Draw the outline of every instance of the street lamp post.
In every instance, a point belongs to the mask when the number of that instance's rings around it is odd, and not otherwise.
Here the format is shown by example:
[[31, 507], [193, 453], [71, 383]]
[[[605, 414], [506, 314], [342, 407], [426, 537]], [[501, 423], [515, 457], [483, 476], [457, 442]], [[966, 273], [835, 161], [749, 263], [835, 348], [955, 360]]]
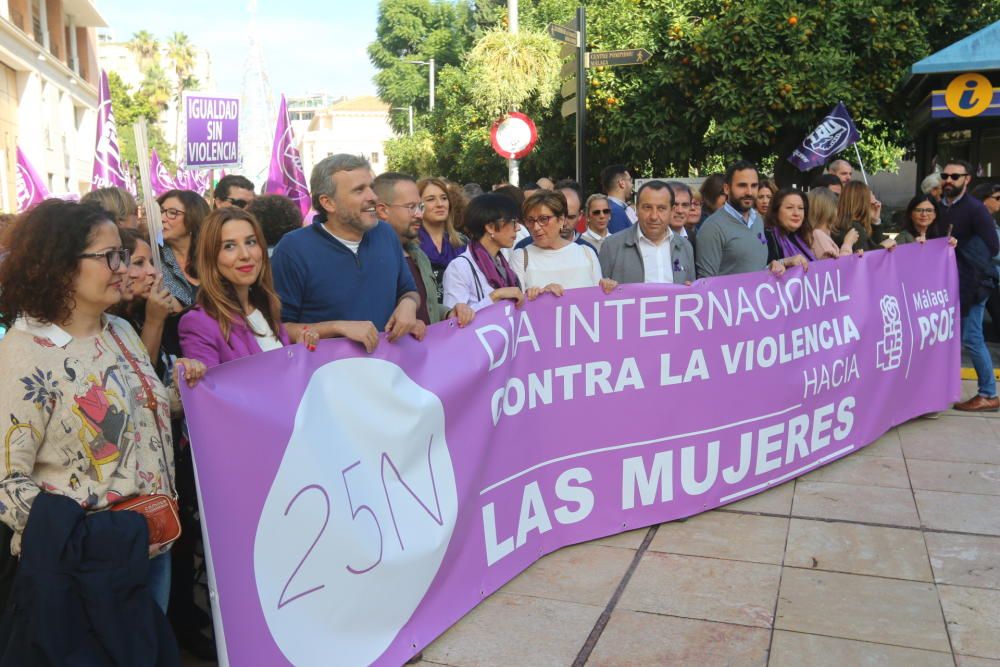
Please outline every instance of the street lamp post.
[[392, 107], [393, 110], [408, 111], [409, 132], [409, 136], [413, 136], [414, 130], [414, 122], [413, 107], [414, 106], [410, 105], [406, 107]]
[[412, 64], [429, 66], [429, 110], [433, 111], [435, 107], [435, 60], [432, 56], [428, 61], [410, 60], [405, 62]]

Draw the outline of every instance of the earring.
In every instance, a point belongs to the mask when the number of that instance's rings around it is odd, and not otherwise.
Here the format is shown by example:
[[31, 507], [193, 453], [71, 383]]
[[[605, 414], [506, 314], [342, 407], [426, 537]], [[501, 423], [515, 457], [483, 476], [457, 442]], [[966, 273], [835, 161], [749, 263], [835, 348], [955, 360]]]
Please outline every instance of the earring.
[[494, 237], [494, 233], [492, 232], [489, 233], [491, 240], [495, 240]]

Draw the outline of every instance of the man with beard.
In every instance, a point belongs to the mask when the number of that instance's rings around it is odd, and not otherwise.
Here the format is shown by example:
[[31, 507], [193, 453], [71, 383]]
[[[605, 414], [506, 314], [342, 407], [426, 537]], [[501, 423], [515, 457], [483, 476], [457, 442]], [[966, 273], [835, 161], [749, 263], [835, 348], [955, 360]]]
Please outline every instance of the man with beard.
[[435, 283], [430, 260], [419, 246], [418, 233], [422, 223], [423, 207], [416, 180], [412, 176], [396, 172], [386, 172], [374, 178], [373, 189], [377, 197], [376, 212], [380, 220], [386, 222], [395, 232], [401, 245], [403, 254], [423, 303], [417, 310], [417, 318], [425, 324], [430, 325], [457, 314], [463, 323], [473, 320], [474, 313], [467, 304], [458, 304], [452, 311], [437, 301]]
[[416, 316], [422, 303], [396, 234], [388, 224], [380, 222], [376, 215], [376, 195], [372, 188], [371, 165], [364, 159], [350, 154], [337, 154], [324, 159], [313, 168], [310, 181], [313, 208], [317, 211], [313, 224], [286, 235], [275, 249], [272, 261], [275, 286], [282, 303], [282, 319], [290, 333], [307, 325], [322, 337], [345, 337], [360, 343], [371, 353], [377, 345], [379, 332], [385, 330], [391, 343], [407, 334], [421, 340], [427, 327]]
[[1000, 400], [997, 396], [992, 358], [984, 340], [983, 327], [983, 316], [986, 303], [997, 283], [997, 271], [992, 259], [1000, 250], [995, 226], [989, 212], [983, 203], [968, 193], [968, 187], [973, 177], [972, 165], [963, 160], [950, 160], [941, 172], [942, 192], [941, 202], [942, 213], [937, 227], [942, 232], [950, 231], [957, 242], [956, 253], [959, 281], [962, 344], [971, 357], [978, 379], [978, 393], [968, 400], [954, 405], [955, 410], [975, 412], [995, 412], [1000, 410]]
[[759, 178], [756, 166], [746, 160], [738, 160], [729, 166], [725, 174], [724, 189], [727, 199], [726, 203], [707, 218], [698, 231], [696, 267], [697, 278], [736, 274], [761, 270], [768, 268], [777, 276], [784, 272], [784, 265], [777, 261], [767, 264], [767, 247], [763, 220], [754, 207]]

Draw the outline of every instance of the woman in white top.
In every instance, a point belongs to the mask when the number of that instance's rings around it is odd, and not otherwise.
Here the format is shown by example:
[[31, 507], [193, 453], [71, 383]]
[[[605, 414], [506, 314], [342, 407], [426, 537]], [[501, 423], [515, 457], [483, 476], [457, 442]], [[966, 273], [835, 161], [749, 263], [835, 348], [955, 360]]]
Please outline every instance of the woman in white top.
[[443, 278], [444, 304], [448, 309], [464, 303], [477, 311], [500, 300], [513, 300], [519, 307], [525, 299], [516, 274], [501, 251], [514, 245], [520, 225], [518, 221], [519, 213], [517, 203], [509, 197], [490, 193], [480, 195], [471, 200], [464, 212], [461, 231], [470, 239], [467, 248], [447, 266]]
[[204, 220], [195, 255], [196, 264], [201, 283], [196, 299], [197, 305], [181, 318], [179, 329], [181, 347], [184, 352], [209, 367], [261, 352], [266, 352], [291, 343], [304, 342], [309, 349], [314, 349], [319, 336], [305, 327], [300, 334], [302, 340], [291, 340], [280, 321], [280, 303], [273, 286], [271, 270], [262, 228], [252, 214], [240, 208], [226, 207], [215, 211]]
[[539, 190], [531, 194], [524, 203], [522, 220], [532, 235], [532, 244], [513, 252], [511, 262], [528, 299], [533, 300], [546, 291], [560, 297], [566, 289], [600, 286], [608, 294], [618, 285], [616, 281], [603, 278], [597, 255], [592, 249], [563, 238], [560, 234], [568, 208], [563, 192]]

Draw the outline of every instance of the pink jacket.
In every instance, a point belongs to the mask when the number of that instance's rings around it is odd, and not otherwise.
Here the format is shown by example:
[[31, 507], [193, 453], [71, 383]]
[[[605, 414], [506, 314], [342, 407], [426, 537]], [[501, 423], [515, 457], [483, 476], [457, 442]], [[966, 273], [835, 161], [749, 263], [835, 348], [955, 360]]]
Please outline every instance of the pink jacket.
[[[179, 325], [180, 344], [184, 357], [195, 359], [210, 367], [262, 352], [255, 336], [242, 320], [233, 322], [228, 343], [224, 339], [217, 321], [202, 310], [199, 305], [195, 307], [182, 316]], [[289, 339], [285, 328], [282, 324], [277, 335], [283, 345], [289, 345]]]

